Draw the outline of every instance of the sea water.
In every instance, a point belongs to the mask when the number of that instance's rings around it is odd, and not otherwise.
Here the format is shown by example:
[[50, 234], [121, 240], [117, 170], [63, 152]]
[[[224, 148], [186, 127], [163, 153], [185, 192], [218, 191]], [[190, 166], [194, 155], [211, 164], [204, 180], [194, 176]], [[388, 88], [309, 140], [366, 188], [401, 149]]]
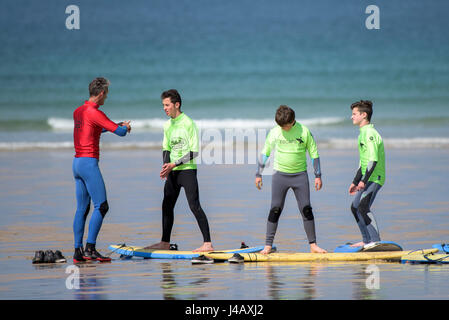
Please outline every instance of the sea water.
[[132, 120], [133, 134], [119, 143], [105, 135], [104, 142], [110, 142], [116, 148], [138, 148], [159, 147], [162, 139], [162, 125], [167, 120], [160, 101], [161, 91], [173, 88], [179, 89], [183, 99], [182, 110], [197, 121], [199, 128], [232, 129], [272, 128], [275, 124], [274, 113], [279, 104], [287, 104], [295, 110], [297, 120], [309, 127], [318, 141], [328, 142], [335, 147], [345, 145], [357, 133], [350, 120], [350, 104], [362, 98], [374, 101], [373, 123], [394, 147], [426, 147], [430, 144], [445, 147], [449, 145], [449, 110], [448, 106], [449, 68], [448, 44], [446, 37], [449, 24], [445, 15], [449, 5], [446, 1], [392, 1], [378, 4], [380, 12], [380, 29], [368, 30], [364, 24], [369, 15], [364, 11], [371, 2], [365, 1], [273, 1], [134, 1], [130, 6], [118, 1], [79, 1], [80, 29], [66, 29], [66, 2], [49, 1], [9, 1], [3, 4], [0, 16], [0, 37], [2, 41], [0, 79], [0, 150], [47, 148], [58, 149], [71, 147], [73, 125], [72, 112], [88, 98], [88, 85], [93, 78], [103, 75], [111, 81], [110, 93], [102, 110], [114, 121]]

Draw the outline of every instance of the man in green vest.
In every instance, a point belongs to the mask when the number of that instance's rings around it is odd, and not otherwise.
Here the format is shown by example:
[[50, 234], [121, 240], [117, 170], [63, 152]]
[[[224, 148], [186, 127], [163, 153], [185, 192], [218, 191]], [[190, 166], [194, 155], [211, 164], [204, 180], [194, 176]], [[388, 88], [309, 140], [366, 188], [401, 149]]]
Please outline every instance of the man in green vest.
[[197, 177], [197, 165], [195, 159], [198, 155], [199, 151], [199, 143], [198, 130], [193, 120], [180, 110], [182, 102], [181, 97], [177, 90], [171, 89], [162, 93], [161, 96], [163, 107], [165, 112], [170, 119], [164, 125], [163, 152], [163, 165], [160, 174], [161, 179], [166, 179], [164, 190], [164, 197], [162, 205], [162, 240], [158, 243], [145, 248], [148, 249], [159, 249], [168, 250], [170, 247], [170, 241], [171, 233], [174, 221], [174, 208], [182, 186], [183, 187], [188, 201], [189, 206], [197, 221], [204, 240], [203, 245], [192, 251], [197, 252], [202, 252], [213, 251], [210, 234], [208, 220], [200, 204], [199, 197], [199, 191]]

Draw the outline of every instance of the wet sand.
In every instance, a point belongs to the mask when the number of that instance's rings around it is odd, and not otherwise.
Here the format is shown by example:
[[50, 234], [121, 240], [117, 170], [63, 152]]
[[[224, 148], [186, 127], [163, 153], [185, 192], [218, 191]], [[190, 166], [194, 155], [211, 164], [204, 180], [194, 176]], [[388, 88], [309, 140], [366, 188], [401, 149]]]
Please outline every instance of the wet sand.
[[[0, 152], [1, 175], [0, 195], [3, 211], [0, 227], [0, 299], [269, 299], [448, 299], [449, 290], [445, 284], [449, 278], [448, 266], [428, 265], [375, 264], [380, 270], [380, 289], [370, 290], [365, 286], [367, 264], [339, 264], [263, 263], [238, 265], [220, 264], [196, 266], [187, 261], [159, 260], [121, 260], [113, 253], [114, 261], [108, 264], [90, 263], [80, 267], [80, 290], [71, 290], [66, 288], [66, 268], [72, 264], [73, 244], [72, 224], [75, 207], [74, 184], [71, 169], [72, 151], [31, 151], [27, 152]], [[379, 193], [373, 207], [383, 240], [396, 241], [406, 249], [429, 248], [433, 243], [449, 242], [449, 202], [447, 198], [449, 173], [446, 169], [449, 150], [395, 149], [387, 152], [387, 182]], [[161, 156], [159, 151], [128, 150], [120, 151], [103, 150], [100, 165], [106, 185], [110, 208], [96, 244], [102, 253], [108, 253], [108, 244], [148, 245], [160, 240], [162, 191], [164, 182], [159, 179]], [[201, 203], [208, 217], [215, 249], [237, 248], [243, 240], [249, 245], [264, 244], [265, 225], [270, 203], [271, 176], [264, 177], [263, 191], [254, 188], [254, 165], [200, 165], [198, 174]], [[360, 240], [358, 230], [349, 208], [352, 198], [346, 193], [358, 163], [357, 150], [320, 149], [324, 188], [311, 193], [319, 246], [331, 250], [344, 242]], [[308, 246], [294, 196], [290, 190], [274, 242], [282, 252], [308, 251]], [[201, 245], [201, 235], [182, 191], [175, 209], [175, 223], [171, 242], [178, 244], [180, 250], [190, 250]], [[69, 263], [58, 265], [31, 265], [35, 250], [62, 250]]]

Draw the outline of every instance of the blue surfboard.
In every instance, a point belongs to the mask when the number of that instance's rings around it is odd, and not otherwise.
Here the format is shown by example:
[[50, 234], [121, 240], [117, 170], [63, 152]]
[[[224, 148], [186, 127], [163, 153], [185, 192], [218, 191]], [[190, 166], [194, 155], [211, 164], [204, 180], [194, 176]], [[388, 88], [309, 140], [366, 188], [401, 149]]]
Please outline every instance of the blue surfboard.
[[449, 244], [441, 243], [443, 244], [435, 244], [431, 247], [436, 248], [441, 251], [447, 253], [449, 253]]
[[364, 246], [356, 247], [351, 247], [351, 243], [348, 243], [344, 245], [339, 246], [333, 251], [336, 252], [350, 253], [359, 252], [371, 252], [394, 251], [401, 251], [403, 250], [401, 246], [396, 243], [389, 241], [378, 241], [380, 242], [376, 242], [368, 244]]
[[352, 243], [347, 243], [347, 244], [339, 246], [333, 251], [335, 252], [352, 253], [356, 252], [360, 252], [363, 248], [364, 247], [351, 247]]
[[[167, 250], [145, 249], [144, 247], [132, 246], [127, 246], [123, 244], [117, 245], [110, 245], [109, 248], [112, 252], [119, 254], [123, 256], [138, 257], [149, 259], [189, 259], [196, 258], [205, 253], [202, 252], [200, 253], [189, 251]], [[258, 246], [254, 247], [239, 248], [228, 250], [219, 250], [228, 253], [251, 253], [258, 252], [263, 250], [264, 246]], [[276, 248], [273, 246], [274, 250]]]

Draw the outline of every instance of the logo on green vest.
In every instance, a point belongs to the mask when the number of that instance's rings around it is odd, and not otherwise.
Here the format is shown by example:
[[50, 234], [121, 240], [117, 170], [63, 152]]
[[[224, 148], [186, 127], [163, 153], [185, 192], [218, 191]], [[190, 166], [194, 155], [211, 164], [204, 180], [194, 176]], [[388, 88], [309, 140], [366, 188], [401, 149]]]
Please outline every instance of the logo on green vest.
[[178, 137], [173, 139], [172, 138], [171, 143], [170, 143], [173, 150], [182, 150], [187, 144], [186, 140], [180, 137]]

